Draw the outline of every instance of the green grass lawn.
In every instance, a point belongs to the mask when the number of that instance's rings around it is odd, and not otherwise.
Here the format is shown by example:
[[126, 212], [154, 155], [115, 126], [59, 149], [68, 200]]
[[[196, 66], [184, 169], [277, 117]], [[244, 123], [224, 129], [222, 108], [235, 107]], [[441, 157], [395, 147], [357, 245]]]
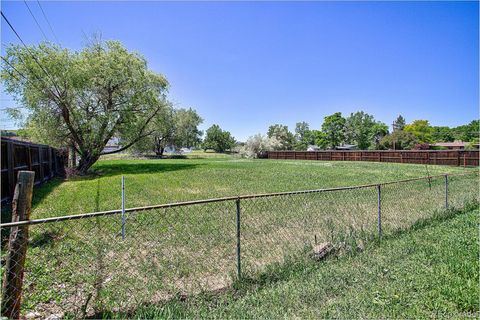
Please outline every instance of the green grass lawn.
[[37, 218], [116, 209], [121, 207], [121, 175], [126, 177], [127, 207], [134, 207], [179, 201], [268, 192], [288, 191], [346, 186], [383, 182], [439, 174], [469, 171], [473, 170], [455, 167], [384, 163], [354, 162], [300, 161], [276, 160], [250, 160], [235, 158], [225, 155], [215, 155], [198, 159], [150, 159], [136, 160], [120, 159], [99, 161], [93, 168], [97, 175], [84, 178], [78, 178], [61, 182], [58, 180], [52, 181], [35, 190], [34, 194], [32, 218]]
[[[226, 201], [127, 213], [126, 238], [121, 235], [121, 215], [114, 215], [31, 226], [25, 278], [24, 311], [36, 310], [45, 315], [60, 311], [83, 317], [100, 312], [133, 310], [144, 304], [161, 304], [180, 295], [194, 295], [206, 291], [225, 290], [236, 280], [236, 202]], [[246, 160], [223, 155], [216, 155], [203, 158], [171, 159], [111, 159], [99, 161], [93, 168], [95, 173], [89, 177], [52, 181], [34, 190], [33, 218], [57, 216], [120, 208], [121, 176], [126, 176], [127, 207], [132, 207], [188, 200], [271, 192], [326, 188], [377, 183], [439, 174], [469, 172], [477, 170], [449, 167], [383, 163], [264, 160]], [[344, 252], [375, 239], [377, 232], [377, 188], [370, 187], [343, 191], [302, 194], [241, 200], [241, 226], [242, 272], [245, 278], [255, 278], [267, 272], [271, 265], [280, 266], [310, 250], [315, 241], [330, 241]], [[417, 221], [444, 211], [445, 201], [444, 177], [382, 187], [382, 231], [387, 236], [408, 228]], [[449, 206], [459, 208], [473, 200], [478, 200], [478, 176], [471, 175], [449, 178]]]
[[161, 308], [146, 307], [129, 316], [141, 318], [249, 318], [275, 319], [282, 318], [333, 318], [348, 319], [369, 318], [373, 319], [390, 318], [479, 318], [479, 259], [478, 208], [447, 219], [434, 220], [417, 226], [406, 232], [369, 245], [364, 252], [329, 259], [319, 263], [303, 261], [284, 266], [237, 290], [232, 290], [220, 295], [173, 302]]

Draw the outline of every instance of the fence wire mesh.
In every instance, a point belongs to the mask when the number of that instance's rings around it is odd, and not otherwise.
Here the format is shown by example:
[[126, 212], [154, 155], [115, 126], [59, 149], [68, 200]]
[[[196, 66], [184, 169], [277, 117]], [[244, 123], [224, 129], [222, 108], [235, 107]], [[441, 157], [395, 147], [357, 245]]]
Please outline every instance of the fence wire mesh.
[[[407, 228], [419, 220], [428, 218], [448, 207], [461, 208], [471, 201], [479, 201], [479, 181], [477, 173], [431, 177], [377, 185], [236, 197], [170, 205], [161, 205], [145, 210], [126, 210], [124, 236], [122, 236], [122, 217], [119, 211], [47, 220], [37, 220], [29, 225], [29, 240], [23, 280], [22, 313], [35, 312], [42, 316], [53, 314], [77, 318], [99, 315], [103, 312], [130, 312], [142, 305], [162, 303], [174, 297], [221, 290], [231, 285], [238, 275], [238, 260], [240, 255], [242, 276], [255, 276], [273, 264], [282, 262], [290, 256], [305, 256], [316, 244], [331, 243], [337, 248], [351, 250], [380, 235], [379, 230], [385, 235]], [[18, 223], [2, 224], [12, 233], [22, 226]], [[8, 253], [6, 246], [2, 251], [2, 262]]]

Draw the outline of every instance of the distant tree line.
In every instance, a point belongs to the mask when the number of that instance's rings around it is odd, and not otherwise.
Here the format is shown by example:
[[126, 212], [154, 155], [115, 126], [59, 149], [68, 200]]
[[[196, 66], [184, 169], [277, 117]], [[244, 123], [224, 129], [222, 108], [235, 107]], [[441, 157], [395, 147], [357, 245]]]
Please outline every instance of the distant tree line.
[[365, 150], [374, 150], [395, 149], [399, 150], [414, 149], [429, 149], [431, 144], [438, 142], [451, 142], [459, 140], [473, 144], [479, 142], [479, 120], [474, 120], [468, 124], [452, 128], [444, 126], [431, 126], [428, 120], [415, 120], [408, 124], [401, 114], [393, 121], [391, 133], [387, 124], [376, 120], [373, 116], [362, 111], [357, 111], [344, 118], [340, 112], [326, 116], [319, 130], [311, 129], [307, 122], [298, 122], [295, 127], [294, 132], [290, 132], [287, 125], [275, 124], [270, 126], [265, 136], [258, 134], [249, 138], [241, 150], [242, 154], [248, 157], [254, 157], [264, 153], [269, 150], [307, 150], [309, 146], [324, 150], [331, 149], [346, 145], [353, 145], [356, 149]]
[[388, 126], [381, 122], [375, 120], [373, 116], [361, 111], [349, 114], [351, 115], [345, 119], [339, 111], [324, 118], [324, 122], [319, 130], [311, 129], [307, 122], [298, 122], [293, 133], [289, 131], [286, 125], [275, 124], [270, 126], [267, 132], [267, 137], [277, 139], [279, 143], [275, 150], [306, 150], [310, 146], [316, 146], [321, 149], [333, 149], [341, 145], [346, 144], [356, 145], [360, 149], [378, 149], [382, 138], [388, 135]]

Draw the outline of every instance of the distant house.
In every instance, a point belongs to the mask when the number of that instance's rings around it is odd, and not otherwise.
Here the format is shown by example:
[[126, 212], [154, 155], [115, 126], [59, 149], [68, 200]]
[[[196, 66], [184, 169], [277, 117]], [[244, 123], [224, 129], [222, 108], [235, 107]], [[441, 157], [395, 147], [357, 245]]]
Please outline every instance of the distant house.
[[116, 137], [112, 137], [107, 143], [103, 150], [103, 152], [110, 152], [118, 150], [121, 146], [119, 144], [119, 139]]
[[355, 150], [357, 149], [357, 145], [347, 144], [342, 144], [340, 145], [336, 147], [335, 146], [335, 150]]
[[[458, 141], [450, 142], [441, 142], [433, 144], [430, 144], [430, 147], [441, 147], [453, 150], [458, 150], [465, 149], [469, 143], [467, 142], [456, 140]], [[479, 148], [479, 144], [477, 143], [478, 144], [473, 144], [474, 147], [478, 149]]]
[[170, 145], [171, 146], [166, 146], [164, 152], [168, 154], [181, 154], [188, 153], [192, 152], [193, 149], [188, 147], [178, 148], [174, 146]]
[[190, 147], [190, 148], [188, 147], [184, 147], [180, 149], [181, 153], [190, 153], [194, 150]]

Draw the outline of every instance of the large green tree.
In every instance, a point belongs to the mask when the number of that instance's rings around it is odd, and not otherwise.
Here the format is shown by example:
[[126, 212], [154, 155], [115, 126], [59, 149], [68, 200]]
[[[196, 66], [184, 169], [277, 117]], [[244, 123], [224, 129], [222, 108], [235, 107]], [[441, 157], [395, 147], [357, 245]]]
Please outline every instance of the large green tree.
[[313, 145], [315, 142], [315, 138], [312, 132], [309, 127], [309, 123], [302, 121], [304, 122], [300, 122], [296, 123], [295, 132], [295, 144], [294, 149], [297, 150], [305, 150], [307, 149], [309, 145]]
[[385, 124], [381, 122], [376, 122], [372, 127], [370, 131], [370, 141], [372, 142], [369, 148], [371, 149], [375, 149], [377, 150], [381, 148], [381, 144], [380, 143], [383, 138], [389, 134], [388, 126]]
[[277, 150], [291, 150], [294, 148], [295, 142], [295, 137], [293, 133], [292, 133], [288, 130], [288, 126], [279, 124], [274, 124], [274, 125], [269, 126], [267, 134], [268, 138], [275, 138], [279, 143], [277, 146]]
[[70, 145], [81, 156], [77, 169], [80, 174], [84, 174], [101, 156], [108, 141], [115, 136], [122, 141], [122, 148], [105, 153], [121, 152], [152, 133], [147, 131], [150, 123], [161, 110], [168, 104], [165, 96], [168, 84], [165, 77], [149, 70], [145, 59], [137, 53], [130, 52], [118, 41], [94, 41], [79, 51], [74, 51], [54, 45], [45, 43], [27, 48], [17, 45], [8, 46], [3, 57], [3, 66], [1, 74], [5, 91], [14, 96], [30, 112], [26, 122], [34, 125], [49, 133], [52, 141], [65, 141], [65, 145]]
[[372, 132], [373, 127], [376, 123], [374, 117], [362, 111], [358, 111], [360, 112], [351, 113], [349, 117], [346, 118], [345, 125], [345, 139], [347, 143], [353, 144], [357, 145], [358, 149], [365, 150], [369, 148], [371, 144]]
[[446, 126], [433, 126], [432, 129], [432, 137], [433, 141], [438, 142], [451, 142], [455, 140], [454, 135], [452, 129]]
[[425, 143], [429, 143], [433, 142], [433, 138], [432, 134], [433, 130], [431, 126], [430, 125], [428, 120], [416, 120], [411, 123], [412, 124], [408, 124], [404, 127], [404, 131], [412, 133], [416, 138], [419, 141], [417, 142], [423, 144]]
[[204, 121], [193, 108], [185, 109], [181, 108], [175, 111], [174, 115], [175, 129], [175, 133], [173, 143], [176, 147], [194, 147], [198, 146], [201, 142], [202, 131], [197, 127]]
[[322, 131], [324, 134], [324, 140], [327, 147], [333, 149], [337, 146], [344, 142], [345, 138], [345, 124], [346, 120], [342, 116], [341, 112], [337, 112], [333, 114], [325, 117], [322, 126]]
[[227, 150], [231, 150], [235, 145], [235, 140], [230, 132], [222, 130], [216, 123], [206, 130], [206, 135], [202, 146], [205, 151], [208, 149], [212, 149], [217, 152], [224, 152]]
[[328, 142], [326, 138], [326, 134], [320, 130], [313, 130], [312, 129], [311, 134], [314, 140], [314, 145], [318, 146], [321, 149], [327, 149], [328, 147]]
[[478, 141], [480, 135], [479, 130], [480, 132], [480, 120], [473, 120], [473, 121], [466, 125], [459, 126], [452, 129], [452, 130], [454, 134], [455, 140], [460, 140], [468, 142], [474, 142]]
[[385, 149], [404, 150], [413, 149], [418, 142], [418, 141], [414, 134], [410, 132], [402, 131], [404, 130], [400, 130], [394, 132], [391, 134], [385, 136], [380, 140], [379, 149]]
[[394, 120], [393, 125], [393, 132], [400, 131], [402, 131], [404, 128], [406, 124], [406, 122], [403, 116], [401, 115], [400, 115]]
[[143, 153], [149, 153], [153, 152], [158, 156], [162, 156], [166, 147], [171, 146], [176, 148], [185, 147], [190, 147], [200, 144], [202, 132], [197, 128], [203, 120], [193, 109], [174, 109], [167, 105], [163, 110], [160, 111], [150, 123], [147, 131], [152, 133], [139, 141], [132, 147], [136, 152]]

